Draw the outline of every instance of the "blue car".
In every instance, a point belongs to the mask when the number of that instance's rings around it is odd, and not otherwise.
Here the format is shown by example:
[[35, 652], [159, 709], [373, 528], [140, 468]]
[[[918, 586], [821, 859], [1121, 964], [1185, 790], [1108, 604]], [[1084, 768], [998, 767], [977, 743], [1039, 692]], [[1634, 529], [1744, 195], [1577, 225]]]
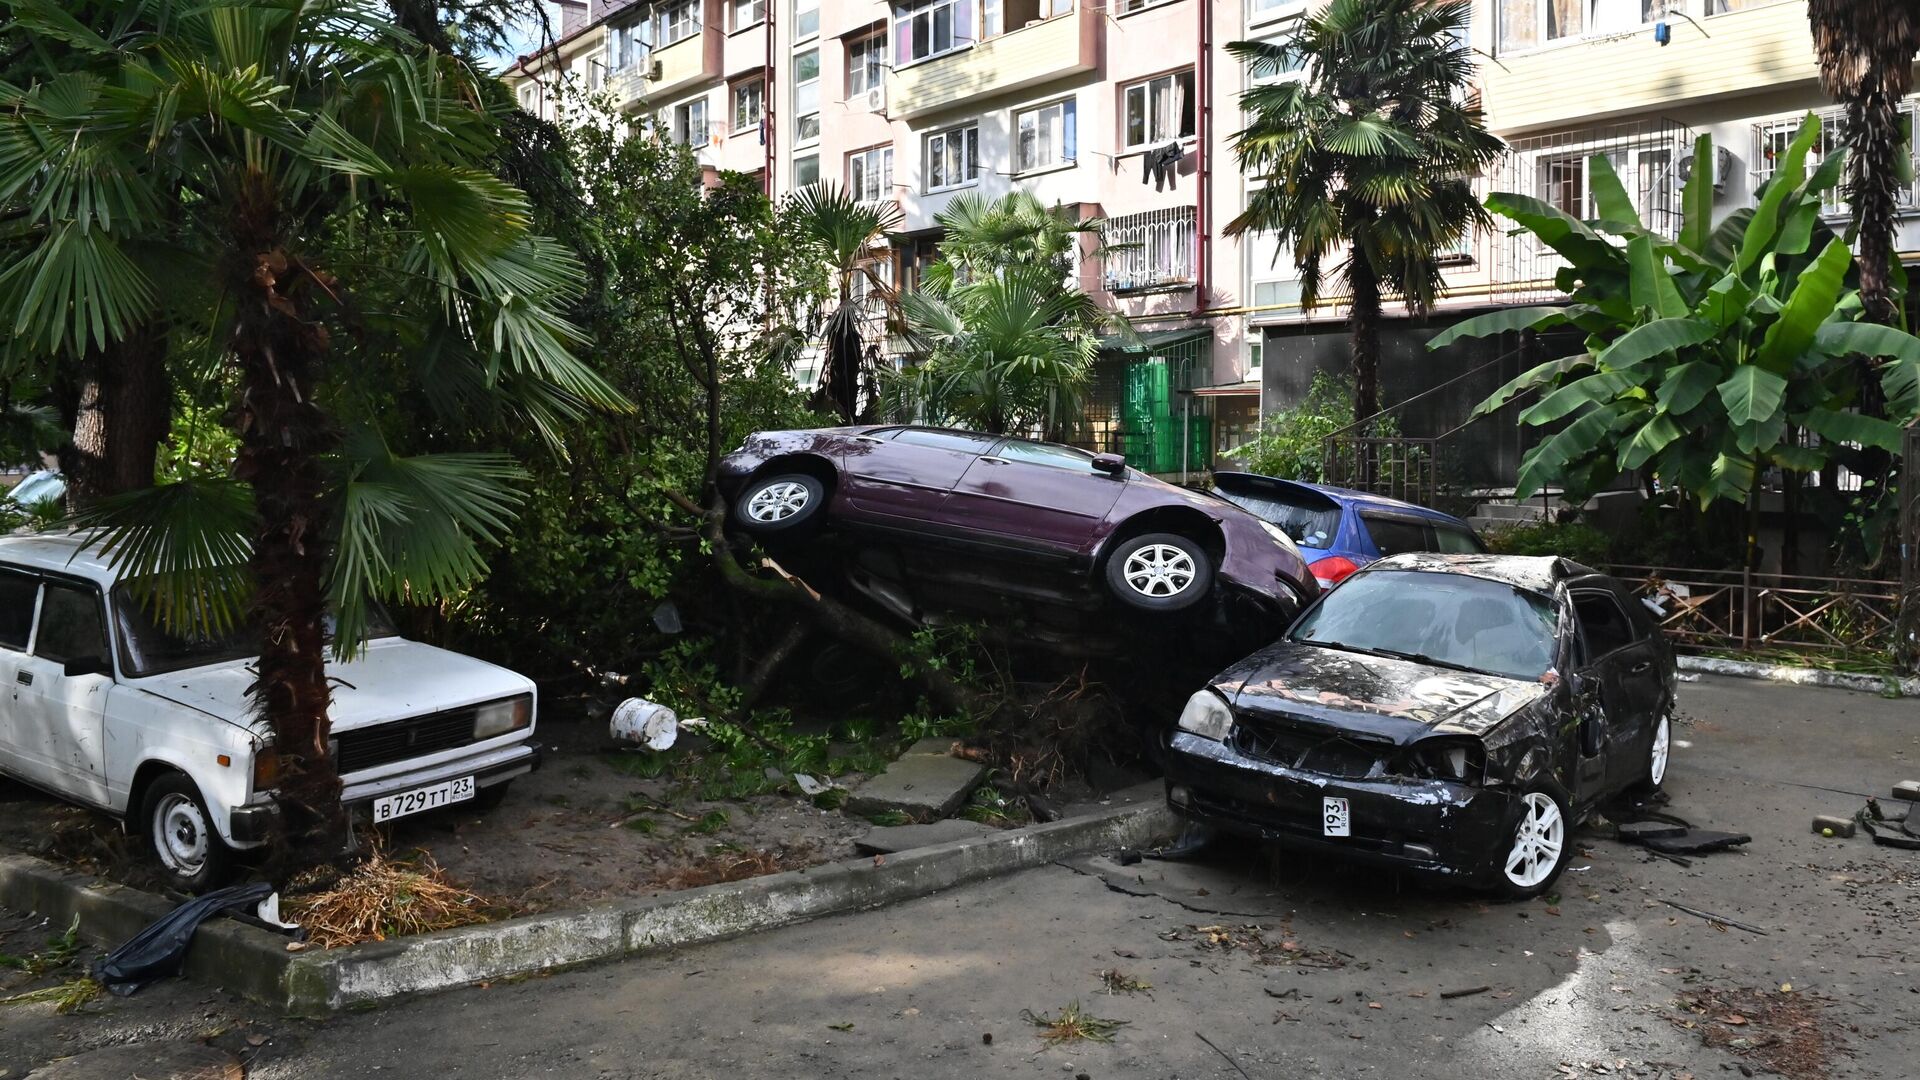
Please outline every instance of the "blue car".
[[1281, 529], [1297, 544], [1321, 588], [1329, 588], [1378, 558], [1410, 552], [1479, 553], [1487, 550], [1468, 524], [1461, 519], [1421, 506], [1360, 491], [1239, 472], [1215, 472], [1215, 493]]

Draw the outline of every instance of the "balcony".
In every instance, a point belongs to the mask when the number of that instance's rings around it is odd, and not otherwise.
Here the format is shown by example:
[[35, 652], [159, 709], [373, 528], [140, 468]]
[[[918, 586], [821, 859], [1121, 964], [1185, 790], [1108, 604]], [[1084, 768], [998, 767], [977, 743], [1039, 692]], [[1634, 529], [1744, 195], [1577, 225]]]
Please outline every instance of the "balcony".
[[1157, 210], [1107, 220], [1104, 286], [1110, 293], [1121, 294], [1190, 287], [1193, 283], [1197, 244], [1196, 212], [1191, 206]]
[[[1670, 18], [1671, 45], [1657, 45], [1651, 25], [1563, 38], [1525, 49], [1497, 48], [1498, 60], [1482, 63], [1479, 72], [1489, 128], [1510, 132], [1672, 107], [1684, 103], [1762, 92], [1818, 77], [1805, 2], [1786, 2], [1709, 15], [1697, 0], [1671, 0], [1670, 8], [1694, 16], [1698, 25], [1676, 16]], [[1640, 8], [1634, 3], [1626, 19], [1638, 19]]]
[[996, 95], [1094, 69], [1099, 12], [1087, 14], [1082, 6], [1067, 14], [1032, 23], [952, 53], [894, 68], [886, 81], [890, 116], [909, 119], [966, 102], [984, 95]]
[[[1804, 121], [1805, 113], [1795, 113], [1753, 125], [1753, 145], [1750, 160], [1755, 189], [1773, 177], [1778, 159], [1785, 152]], [[1920, 97], [1907, 97], [1898, 106], [1898, 123], [1906, 135], [1905, 151], [1908, 161], [1906, 180], [1895, 188], [1896, 211], [1902, 216], [1914, 214], [1920, 192], [1920, 173], [1914, 170], [1920, 163], [1920, 148], [1915, 145], [1916, 122], [1920, 122]], [[1807, 157], [1806, 168], [1811, 173], [1841, 142], [1840, 127], [1845, 112], [1839, 107], [1815, 111], [1822, 124], [1819, 140]], [[1850, 209], [1838, 187], [1824, 193], [1822, 211], [1829, 217], [1846, 217]]]

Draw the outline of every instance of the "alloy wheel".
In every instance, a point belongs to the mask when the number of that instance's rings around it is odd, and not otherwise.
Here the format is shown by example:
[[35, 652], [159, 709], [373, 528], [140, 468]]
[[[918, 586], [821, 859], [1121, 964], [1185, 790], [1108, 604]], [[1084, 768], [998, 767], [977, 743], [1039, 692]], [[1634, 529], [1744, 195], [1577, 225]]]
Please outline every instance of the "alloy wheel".
[[1142, 595], [1152, 597], [1168, 597], [1177, 595], [1189, 587], [1197, 575], [1192, 557], [1185, 551], [1173, 545], [1156, 543], [1142, 546], [1128, 555], [1123, 566], [1123, 578], [1131, 588]]
[[774, 523], [786, 520], [803, 511], [810, 501], [811, 495], [804, 485], [791, 481], [781, 481], [766, 486], [755, 493], [748, 504], [747, 513], [752, 520], [762, 523]]
[[1532, 888], [1547, 880], [1558, 865], [1565, 841], [1565, 819], [1557, 803], [1546, 792], [1527, 793], [1522, 800], [1522, 815], [1515, 832], [1513, 843], [1506, 860], [1504, 871], [1509, 882], [1522, 889]]
[[167, 793], [156, 802], [151, 824], [154, 848], [167, 870], [186, 878], [195, 877], [205, 866], [208, 858], [210, 841], [208, 823], [204, 814], [192, 799], [180, 793]]
[[1650, 757], [1648, 777], [1651, 784], [1656, 787], [1662, 783], [1669, 759], [1671, 742], [1669, 717], [1663, 715], [1658, 720], [1654, 731]]

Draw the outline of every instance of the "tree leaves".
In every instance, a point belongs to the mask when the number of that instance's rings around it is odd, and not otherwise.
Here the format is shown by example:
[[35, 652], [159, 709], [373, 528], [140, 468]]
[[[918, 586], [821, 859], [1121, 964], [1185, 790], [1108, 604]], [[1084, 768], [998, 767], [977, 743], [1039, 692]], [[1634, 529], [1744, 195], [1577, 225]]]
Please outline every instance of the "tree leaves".
[[1427, 350], [1438, 350], [1463, 338], [1485, 337], [1523, 329], [1543, 329], [1565, 321], [1572, 308], [1561, 306], [1504, 308], [1464, 320], [1449, 327], [1432, 337], [1426, 344]]
[[1787, 382], [1785, 378], [1755, 364], [1745, 364], [1737, 367], [1732, 375], [1718, 385], [1718, 393], [1728, 412], [1728, 419], [1736, 426], [1769, 420], [1778, 412], [1787, 388]]

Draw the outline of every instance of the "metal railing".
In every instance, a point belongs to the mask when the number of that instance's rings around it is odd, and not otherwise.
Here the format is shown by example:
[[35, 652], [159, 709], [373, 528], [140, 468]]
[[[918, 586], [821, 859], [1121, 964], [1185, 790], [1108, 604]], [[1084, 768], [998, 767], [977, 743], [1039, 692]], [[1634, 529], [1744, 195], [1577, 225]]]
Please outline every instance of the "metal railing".
[[1848, 657], [1889, 654], [1894, 646], [1902, 586], [1896, 581], [1828, 576], [1770, 574], [1747, 570], [1714, 570], [1641, 566], [1615, 566], [1605, 568], [1659, 608], [1658, 625], [1677, 645], [1696, 650], [1782, 650]]
[[1108, 292], [1118, 292], [1185, 285], [1193, 282], [1197, 237], [1195, 207], [1183, 206], [1112, 218], [1106, 222], [1104, 283]]
[[[1759, 122], [1753, 125], [1752, 174], [1756, 188], [1774, 176], [1779, 158], [1793, 140], [1805, 118], [1804, 112]], [[1907, 181], [1895, 189], [1895, 200], [1903, 210], [1914, 208], [1920, 183], [1912, 169], [1920, 163], [1920, 151], [1913, 146], [1916, 120], [1920, 115], [1920, 97], [1907, 97], [1898, 107], [1898, 122], [1904, 130], [1909, 169]], [[1806, 168], [1811, 172], [1843, 142], [1842, 124], [1845, 109], [1833, 107], [1815, 111], [1822, 124], [1820, 135], [1806, 162]], [[1828, 215], [1845, 215], [1849, 210], [1840, 190], [1837, 186], [1822, 195], [1822, 212]]]

